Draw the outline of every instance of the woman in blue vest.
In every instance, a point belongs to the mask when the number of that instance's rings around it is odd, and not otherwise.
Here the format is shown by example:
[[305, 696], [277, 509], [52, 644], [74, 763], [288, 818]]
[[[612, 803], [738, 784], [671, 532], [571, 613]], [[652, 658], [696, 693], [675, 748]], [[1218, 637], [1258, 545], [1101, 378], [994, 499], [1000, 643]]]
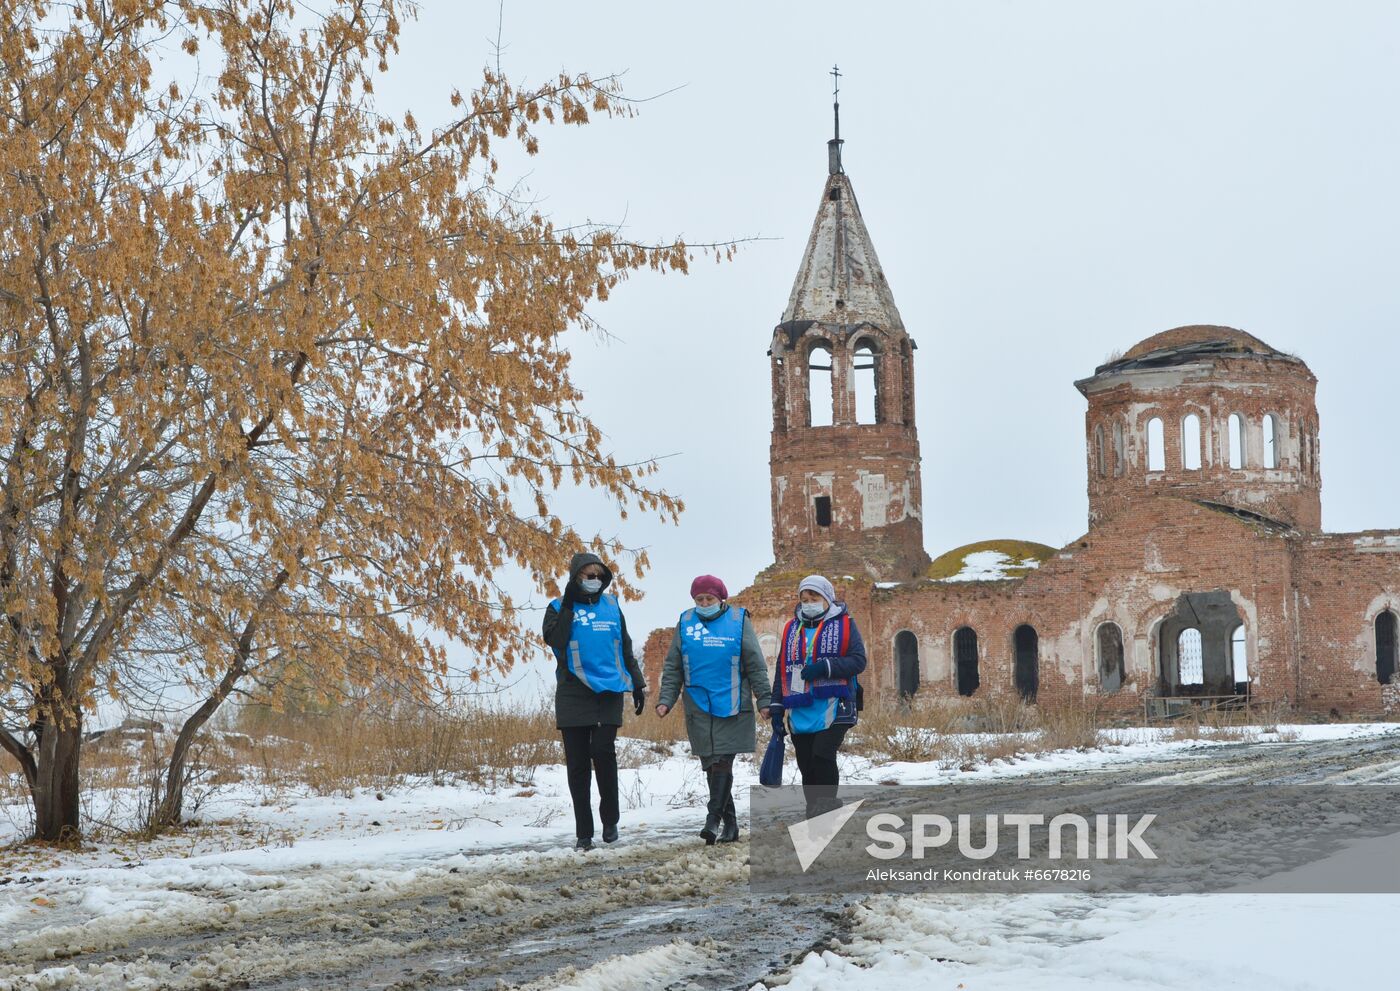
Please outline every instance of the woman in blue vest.
[[556, 656], [556, 724], [562, 733], [568, 781], [576, 822], [576, 849], [587, 850], [593, 847], [594, 826], [591, 808], [591, 778], [597, 777], [603, 842], [618, 840], [619, 801], [615, 744], [617, 731], [623, 721], [623, 694], [631, 692], [635, 713], [640, 714], [645, 706], [645, 685], [617, 598], [603, 593], [614, 577], [597, 555], [582, 553], [573, 556], [563, 596], [551, 602], [544, 615], [543, 637]]
[[770, 714], [767, 669], [753, 625], [745, 610], [728, 604], [725, 583], [710, 574], [695, 578], [690, 591], [695, 605], [681, 614], [664, 664], [656, 713], [663, 718], [670, 712], [684, 687], [686, 726], [692, 753], [699, 759], [706, 774], [709, 792], [706, 820], [700, 834], [707, 844], [734, 842], [740, 834], [732, 794], [734, 757], [739, 753], [753, 753], [756, 746], [755, 718], [751, 697], [765, 718]]
[[861, 695], [857, 676], [865, 670], [867, 661], [863, 640], [844, 603], [838, 602], [831, 582], [817, 574], [802, 579], [795, 614], [783, 631], [772, 689], [774, 733], [790, 732], [802, 780], [809, 819], [841, 805], [837, 795], [839, 773], [836, 757], [845, 734], [857, 721]]

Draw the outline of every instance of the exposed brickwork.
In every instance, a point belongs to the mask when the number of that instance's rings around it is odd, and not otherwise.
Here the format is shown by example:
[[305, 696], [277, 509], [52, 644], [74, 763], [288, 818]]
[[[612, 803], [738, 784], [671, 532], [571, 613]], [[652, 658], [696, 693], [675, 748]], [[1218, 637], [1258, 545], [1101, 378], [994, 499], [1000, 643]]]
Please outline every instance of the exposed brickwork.
[[[922, 538], [920, 456], [914, 420], [912, 342], [906, 333], [845, 174], [830, 175], [783, 322], [775, 329], [770, 348], [774, 397], [770, 469], [775, 563], [780, 569], [798, 565], [888, 580], [914, 578], [928, 566]], [[814, 426], [808, 380], [813, 365], [830, 366], [831, 398], [830, 425]], [[873, 422], [858, 423], [858, 353], [864, 350], [873, 369]]]
[[[863, 632], [869, 653], [867, 692], [898, 691], [896, 637], [914, 634], [920, 695], [956, 698], [960, 687], [955, 635], [964, 626], [976, 632], [976, 696], [1011, 696], [1026, 689], [1033, 670], [1037, 703], [1056, 706], [1088, 700], [1109, 709], [1140, 710], [1145, 696], [1197, 693], [1188, 674], [1198, 663], [1205, 685], [1235, 685], [1232, 633], [1241, 626], [1250, 697], [1326, 714], [1379, 715], [1400, 712], [1400, 684], [1378, 681], [1377, 616], [1387, 610], [1400, 616], [1400, 531], [1322, 534], [1316, 380], [1304, 363], [1239, 330], [1207, 326], [1178, 327], [1149, 338], [1075, 385], [1085, 396], [1090, 529], [1022, 579], [973, 582], [937, 581], [924, 577], [918, 446], [913, 424], [912, 348], [882, 277], [864, 282], [862, 305], [891, 311], [845, 323], [831, 317], [842, 293], [827, 290], [821, 255], [834, 231], [829, 195], [833, 176], [785, 319], [773, 336], [773, 519], [775, 563], [734, 599], [749, 609], [771, 665], [803, 575], [816, 570], [832, 579]], [[833, 352], [834, 420], [830, 427], [809, 427], [807, 359], [817, 345]], [[878, 356], [878, 424], [855, 424], [851, 359], [862, 340], [873, 344]], [[1114, 623], [1122, 645], [1122, 683], [1101, 671], [1100, 630]], [[648, 638], [646, 663], [658, 666], [670, 641], [669, 629]], [[1149, 422], [1161, 419], [1161, 466], [1149, 463]], [[1242, 418], [1240, 467], [1231, 468], [1231, 414]], [[831, 525], [817, 526], [813, 506], [818, 495], [831, 499]], [[1199, 468], [1189, 463], [1190, 436], [1198, 426]], [[1017, 631], [1021, 626], [1022, 664], [1017, 686]], [[844, 235], [868, 238], [860, 223]], [[802, 300], [826, 312], [804, 315]], [[1273, 428], [1272, 448], [1266, 444], [1265, 417]], [[1199, 661], [1189, 638], [1200, 635]], [[859, 255], [875, 259], [867, 242]]]
[[[1320, 529], [1320, 475], [1317, 456], [1316, 380], [1305, 364], [1290, 356], [1241, 352], [1185, 352], [1166, 356], [1158, 348], [1159, 362], [1148, 364], [1129, 358], [1101, 367], [1094, 376], [1076, 384], [1090, 401], [1086, 416], [1086, 448], [1091, 524], [1128, 507], [1147, 494], [1168, 493], [1240, 507], [1311, 530]], [[1163, 469], [1150, 470], [1148, 424], [1156, 417], [1162, 422]], [[1231, 415], [1240, 417], [1240, 468], [1231, 468]], [[1188, 468], [1183, 459], [1187, 434], [1196, 439], [1199, 468]], [[1273, 468], [1266, 459], [1265, 417], [1273, 417], [1274, 441]]]

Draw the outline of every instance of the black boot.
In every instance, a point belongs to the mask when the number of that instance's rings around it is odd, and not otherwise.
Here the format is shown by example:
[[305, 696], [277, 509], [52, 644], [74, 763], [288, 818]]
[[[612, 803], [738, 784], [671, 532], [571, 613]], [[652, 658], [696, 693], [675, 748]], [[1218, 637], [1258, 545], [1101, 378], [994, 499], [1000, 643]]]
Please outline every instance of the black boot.
[[739, 831], [736, 811], [732, 795], [732, 786], [733, 778], [732, 774], [727, 774], [725, 784], [725, 802], [722, 812], [722, 830], [717, 841], [721, 843], [729, 843], [737, 841], [739, 837]]
[[699, 834], [708, 845], [713, 845], [718, 837], [721, 829], [721, 821], [725, 798], [721, 779], [725, 776], [712, 769], [707, 769], [707, 780], [709, 791], [706, 820]]

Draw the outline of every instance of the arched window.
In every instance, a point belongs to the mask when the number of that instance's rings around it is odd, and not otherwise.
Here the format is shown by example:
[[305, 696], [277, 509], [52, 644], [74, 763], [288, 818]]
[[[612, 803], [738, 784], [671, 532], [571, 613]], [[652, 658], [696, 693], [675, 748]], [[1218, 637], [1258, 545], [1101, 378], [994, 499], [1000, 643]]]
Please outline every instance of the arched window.
[[1267, 414], [1263, 419], [1263, 466], [1268, 469], [1279, 467], [1279, 462], [1277, 446], [1277, 440], [1278, 426], [1276, 417], [1272, 414]]
[[1200, 417], [1194, 413], [1190, 413], [1183, 418], [1181, 424], [1181, 447], [1182, 465], [1185, 470], [1199, 470], [1202, 464], [1201, 455], [1201, 424]]
[[1376, 675], [1378, 682], [1384, 685], [1392, 683], [1397, 667], [1397, 618], [1394, 612], [1387, 610], [1380, 613], [1375, 621], [1376, 661]]
[[1181, 631], [1178, 637], [1178, 662], [1179, 684], [1184, 685], [1203, 685], [1203, 658], [1201, 632], [1195, 628], [1186, 628]]
[[1245, 447], [1244, 420], [1241, 414], [1235, 413], [1228, 418], [1228, 464], [1231, 469], [1240, 469], [1244, 467], [1245, 461]]
[[1164, 429], [1162, 418], [1153, 416], [1147, 423], [1148, 471], [1164, 471], [1166, 467], [1165, 460]]
[[1231, 637], [1231, 652], [1233, 672], [1233, 681], [1238, 685], [1248, 682], [1247, 653], [1246, 637], [1244, 624], [1235, 627]]
[[808, 363], [808, 425], [814, 427], [832, 425], [834, 398], [832, 368], [832, 353], [826, 345], [820, 343], [811, 350]]
[[1122, 420], [1115, 420], [1113, 426], [1113, 449], [1114, 461], [1113, 472], [1115, 477], [1123, 475], [1126, 463], [1126, 451], [1124, 426]]
[[1100, 477], [1105, 477], [1106, 471], [1103, 425], [1097, 425], [1094, 432], [1094, 454], [1095, 472]]
[[869, 340], [862, 340], [857, 345], [854, 353], [853, 374], [855, 394], [855, 406], [856, 422], [860, 424], [872, 424], [880, 422], [879, 408], [877, 355], [873, 345]]
[[1014, 681], [1017, 692], [1021, 699], [1028, 703], [1035, 703], [1038, 689], [1038, 634], [1034, 628], [1026, 623], [1016, 628], [1013, 635], [1014, 657]]
[[898, 689], [900, 697], [911, 697], [918, 691], [920, 678], [917, 637], [910, 631], [900, 631], [895, 638], [895, 661]]
[[972, 696], [979, 686], [977, 634], [969, 627], [961, 627], [955, 633], [953, 639], [956, 687], [958, 694], [965, 696]]
[[1124, 676], [1124, 653], [1121, 629], [1115, 623], [1107, 622], [1100, 625], [1096, 633], [1097, 658], [1100, 681], [1100, 692], [1111, 693], [1118, 691], [1122, 684]]

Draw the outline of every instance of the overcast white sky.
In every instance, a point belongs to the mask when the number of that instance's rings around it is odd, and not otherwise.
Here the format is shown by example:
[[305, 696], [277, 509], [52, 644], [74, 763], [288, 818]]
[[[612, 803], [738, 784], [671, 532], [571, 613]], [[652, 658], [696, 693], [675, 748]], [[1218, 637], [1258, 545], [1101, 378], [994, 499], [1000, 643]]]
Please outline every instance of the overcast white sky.
[[[845, 163], [916, 351], [917, 419], [923, 455], [925, 543], [931, 555], [972, 540], [1016, 536], [1060, 546], [1086, 529], [1083, 400], [1071, 384], [1112, 353], [1162, 329], [1189, 323], [1228, 323], [1302, 356], [1319, 378], [1324, 526], [1335, 531], [1400, 525], [1396, 379], [1400, 356], [1396, 237], [1400, 227], [1400, 4], [1380, 2], [989, 0], [919, 3], [552, 3], [505, 0], [502, 67], [514, 81], [540, 81], [560, 70], [624, 73], [629, 94], [639, 98], [681, 88], [643, 106], [639, 118], [545, 133], [542, 153], [523, 167], [547, 211], [562, 221], [623, 221], [634, 238], [710, 240], [764, 235], [729, 264], [701, 263], [690, 277], [638, 277], [596, 312], [616, 341], [574, 336], [575, 372], [597, 421], [623, 456], [668, 455], [661, 482], [689, 504], [680, 528], [634, 518], [618, 531], [653, 557], [646, 598], [625, 609], [638, 640], [687, 605], [690, 578], [712, 571], [737, 592], [771, 559], [767, 454], [770, 416], [766, 347], [790, 289], [824, 182], [832, 63], [841, 63]], [[426, 0], [380, 93], [385, 107], [411, 106], [422, 121], [443, 118], [449, 89], [475, 85], [497, 32], [497, 2]], [[592, 527], [610, 525], [600, 503], [571, 499], [559, 508]]]

